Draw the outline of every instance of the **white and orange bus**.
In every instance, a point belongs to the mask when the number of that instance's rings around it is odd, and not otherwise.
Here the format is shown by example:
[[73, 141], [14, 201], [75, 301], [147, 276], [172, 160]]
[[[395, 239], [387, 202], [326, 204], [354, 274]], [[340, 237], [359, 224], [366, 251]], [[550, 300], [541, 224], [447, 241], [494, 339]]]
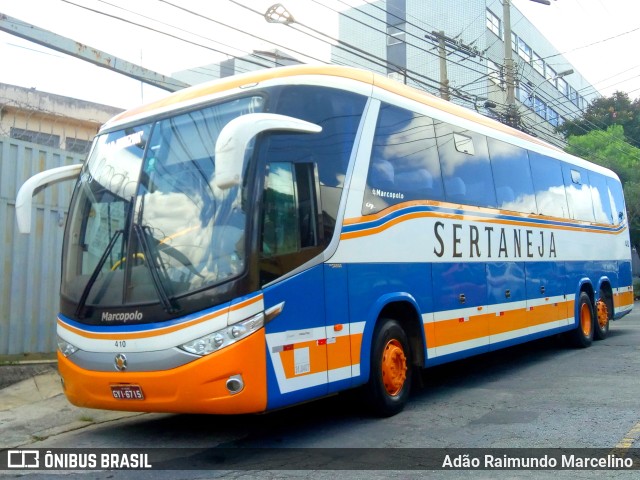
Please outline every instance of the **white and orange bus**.
[[59, 368], [68, 400], [79, 406], [118, 410], [231, 414], [266, 411], [362, 386], [373, 409], [386, 416], [398, 412], [407, 401], [414, 367], [427, 367], [563, 332], [582, 348], [607, 335], [610, 321], [631, 311], [633, 300], [629, 234], [621, 184], [614, 173], [480, 115], [369, 72], [336, 66], [295, 66], [234, 76], [180, 91], [150, 105], [122, 113], [102, 127], [84, 164], [41, 173], [27, 182], [16, 200], [20, 225], [30, 227], [29, 202], [34, 189], [61, 178], [78, 177], [64, 234], [60, 312], [57, 319]]

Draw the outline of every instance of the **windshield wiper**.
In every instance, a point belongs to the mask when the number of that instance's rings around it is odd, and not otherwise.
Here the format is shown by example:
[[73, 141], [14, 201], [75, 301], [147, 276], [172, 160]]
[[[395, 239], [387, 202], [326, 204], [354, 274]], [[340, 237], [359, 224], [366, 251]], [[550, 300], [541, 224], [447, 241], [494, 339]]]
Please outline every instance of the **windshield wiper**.
[[150, 271], [154, 287], [163, 306], [167, 313], [175, 313], [179, 311], [179, 307], [173, 298], [173, 294], [170, 289], [167, 283], [169, 281], [167, 273], [162, 264], [158, 250], [155, 245], [152, 247], [149, 242], [145, 228], [134, 222], [133, 229], [144, 254], [145, 259]]
[[98, 262], [85, 286], [83, 290], [76, 309], [75, 314], [77, 318], [83, 318], [82, 312], [86, 303], [88, 296], [100, 273], [119, 236], [123, 234], [123, 229], [115, 231], [108, 244]]

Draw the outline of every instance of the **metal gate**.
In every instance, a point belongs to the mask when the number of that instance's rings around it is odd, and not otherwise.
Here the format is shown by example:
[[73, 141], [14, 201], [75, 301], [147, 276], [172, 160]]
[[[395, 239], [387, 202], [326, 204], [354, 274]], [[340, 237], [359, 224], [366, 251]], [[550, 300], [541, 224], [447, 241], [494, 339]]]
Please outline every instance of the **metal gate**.
[[9, 355], [33, 353], [48, 353], [56, 351], [56, 316], [58, 312], [63, 231], [74, 181], [61, 182], [39, 192], [33, 199], [32, 225], [31, 234], [23, 235], [18, 232], [15, 216], [15, 200], [18, 189], [27, 178], [46, 169], [78, 163], [84, 160], [84, 155], [0, 136], [0, 355]]

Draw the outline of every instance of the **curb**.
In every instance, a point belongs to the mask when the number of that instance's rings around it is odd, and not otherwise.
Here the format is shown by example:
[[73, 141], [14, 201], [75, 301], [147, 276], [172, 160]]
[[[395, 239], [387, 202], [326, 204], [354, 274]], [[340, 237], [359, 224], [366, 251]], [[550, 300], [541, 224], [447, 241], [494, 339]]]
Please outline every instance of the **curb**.
[[33, 377], [43, 374], [57, 371], [57, 360], [38, 360], [36, 361], [25, 361], [4, 365], [0, 365], [0, 389], [3, 389], [14, 384]]

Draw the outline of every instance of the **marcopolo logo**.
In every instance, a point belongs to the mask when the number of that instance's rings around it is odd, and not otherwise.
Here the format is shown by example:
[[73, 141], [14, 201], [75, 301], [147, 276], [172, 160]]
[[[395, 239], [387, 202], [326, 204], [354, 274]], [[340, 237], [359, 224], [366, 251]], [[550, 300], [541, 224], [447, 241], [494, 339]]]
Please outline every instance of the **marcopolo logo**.
[[136, 311], [132, 312], [123, 312], [117, 313], [103, 312], [101, 318], [101, 322], [116, 322], [139, 321], [143, 319], [143, 315], [140, 311]]

